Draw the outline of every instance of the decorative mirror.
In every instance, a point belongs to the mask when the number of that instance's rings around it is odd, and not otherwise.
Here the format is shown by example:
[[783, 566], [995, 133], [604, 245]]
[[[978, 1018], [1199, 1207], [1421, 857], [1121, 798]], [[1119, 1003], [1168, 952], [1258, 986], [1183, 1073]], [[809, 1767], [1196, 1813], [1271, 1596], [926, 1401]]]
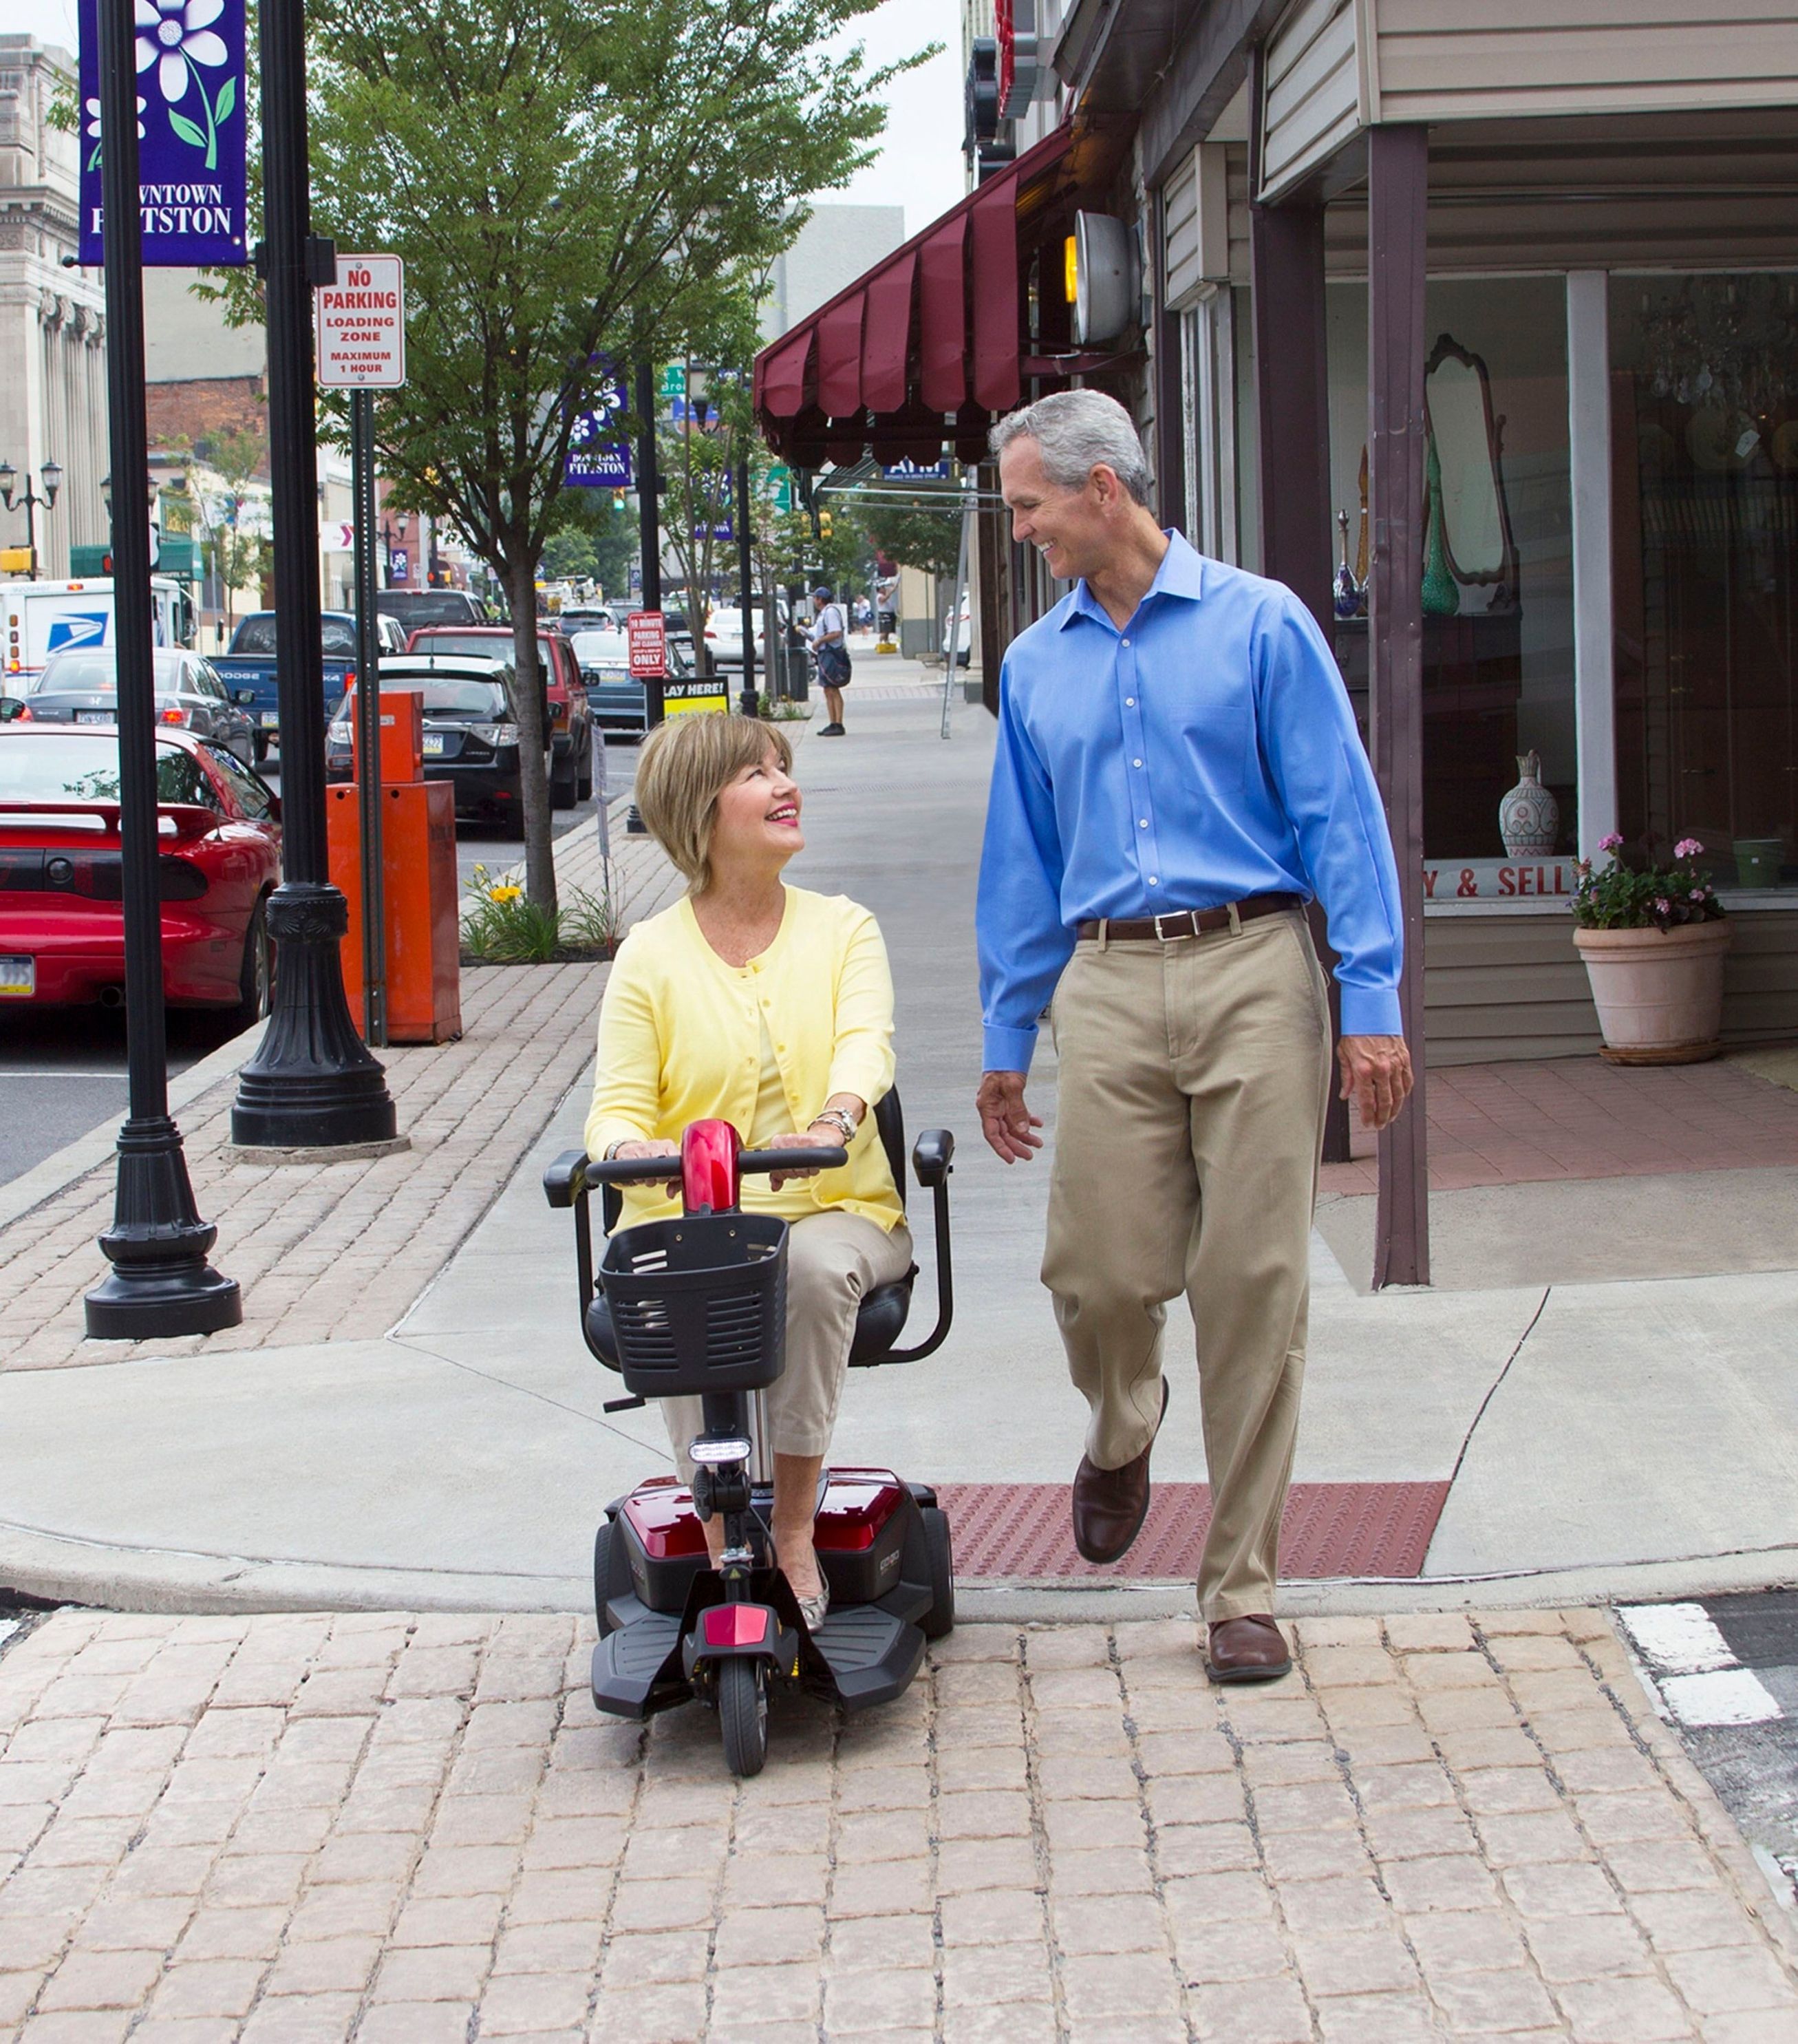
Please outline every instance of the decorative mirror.
[[1517, 600], [1517, 559], [1500, 470], [1503, 418], [1493, 417], [1487, 366], [1481, 357], [1464, 349], [1445, 332], [1439, 338], [1425, 367], [1426, 415], [1439, 462], [1444, 536], [1450, 569], [1457, 582], [1467, 585], [1496, 585], [1492, 609], [1508, 608]]

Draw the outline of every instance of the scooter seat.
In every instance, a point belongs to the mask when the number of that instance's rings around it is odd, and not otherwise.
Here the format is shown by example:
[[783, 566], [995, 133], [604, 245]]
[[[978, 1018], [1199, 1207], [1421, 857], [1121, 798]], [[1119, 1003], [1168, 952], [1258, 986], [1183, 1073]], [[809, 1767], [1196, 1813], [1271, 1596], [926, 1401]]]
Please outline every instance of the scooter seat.
[[[859, 1305], [848, 1362], [851, 1366], [872, 1365], [884, 1358], [900, 1341], [908, 1318], [916, 1267], [904, 1278], [872, 1289]], [[622, 1367], [616, 1333], [605, 1294], [597, 1290], [586, 1308], [586, 1324], [588, 1337], [594, 1350], [615, 1370]]]

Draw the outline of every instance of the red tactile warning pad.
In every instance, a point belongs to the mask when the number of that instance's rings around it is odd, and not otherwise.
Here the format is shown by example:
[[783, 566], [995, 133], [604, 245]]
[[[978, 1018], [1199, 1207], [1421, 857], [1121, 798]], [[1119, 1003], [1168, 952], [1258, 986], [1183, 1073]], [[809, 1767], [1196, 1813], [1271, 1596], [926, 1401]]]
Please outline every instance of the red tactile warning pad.
[[[951, 1521], [956, 1576], [961, 1579], [1193, 1580], [1212, 1510], [1208, 1485], [1156, 1483], [1144, 1528], [1123, 1561], [1105, 1568], [1081, 1561], [1073, 1546], [1067, 1485], [1039, 1484], [941, 1484], [938, 1499]], [[1286, 1578], [1417, 1577], [1448, 1491], [1446, 1481], [1381, 1483], [1299, 1483], [1291, 1486], [1282, 1524], [1280, 1573]]]

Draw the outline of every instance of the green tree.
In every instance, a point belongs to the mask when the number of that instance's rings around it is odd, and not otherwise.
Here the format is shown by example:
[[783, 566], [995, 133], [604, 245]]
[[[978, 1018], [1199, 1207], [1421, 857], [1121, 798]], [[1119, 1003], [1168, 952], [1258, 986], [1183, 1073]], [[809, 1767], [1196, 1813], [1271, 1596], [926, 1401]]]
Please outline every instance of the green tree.
[[803, 222], [805, 195], [841, 184], [870, 158], [891, 71], [826, 51], [826, 40], [878, 4], [870, 0], [485, 0], [448, 14], [432, 0], [316, 0], [310, 9], [314, 228], [344, 246], [394, 250], [408, 265], [408, 385], [377, 400], [377, 440], [397, 501], [449, 521], [501, 582], [514, 624], [528, 895], [545, 908], [555, 901], [535, 627], [535, 585], [546, 545], [561, 519], [564, 459], [576, 418], [597, 400], [617, 364], [668, 359], [669, 341], [704, 328], [722, 280], [759, 278]]
[[870, 502], [863, 509], [868, 539], [881, 554], [897, 564], [939, 575], [953, 576], [957, 570], [961, 524], [961, 505], [954, 501], [932, 500], [920, 495], [905, 502], [888, 501]]

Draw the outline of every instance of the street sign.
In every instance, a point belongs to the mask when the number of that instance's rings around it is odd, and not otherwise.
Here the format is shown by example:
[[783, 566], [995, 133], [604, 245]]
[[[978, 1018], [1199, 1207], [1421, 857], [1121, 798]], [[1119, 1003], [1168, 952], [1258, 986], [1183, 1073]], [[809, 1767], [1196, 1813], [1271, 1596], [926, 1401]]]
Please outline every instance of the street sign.
[[353, 522], [327, 520], [321, 524], [321, 540], [323, 551], [328, 552], [348, 552], [353, 550], [355, 535]]
[[336, 282], [316, 290], [317, 382], [322, 388], [398, 388], [405, 382], [405, 318], [402, 259], [391, 256], [340, 255], [336, 259]]
[[670, 363], [661, 371], [658, 393], [663, 398], [684, 396], [686, 386], [685, 366]]
[[949, 459], [946, 455], [932, 466], [924, 466], [908, 459], [897, 463], [883, 466], [882, 474], [885, 478], [893, 480], [949, 480], [951, 472]]
[[766, 493], [778, 513], [784, 515], [790, 513], [793, 504], [793, 479], [790, 469], [784, 464], [774, 463], [768, 469], [765, 486]]
[[407, 550], [394, 548], [390, 551], [390, 586], [400, 586], [406, 582], [409, 575], [409, 555]]
[[697, 713], [728, 713], [730, 707], [727, 682], [720, 675], [682, 682], [664, 682], [662, 691], [664, 718], [668, 719]]
[[653, 679], [666, 675], [667, 670], [666, 624], [663, 613], [645, 610], [628, 614], [626, 620], [629, 671], [633, 678]]

